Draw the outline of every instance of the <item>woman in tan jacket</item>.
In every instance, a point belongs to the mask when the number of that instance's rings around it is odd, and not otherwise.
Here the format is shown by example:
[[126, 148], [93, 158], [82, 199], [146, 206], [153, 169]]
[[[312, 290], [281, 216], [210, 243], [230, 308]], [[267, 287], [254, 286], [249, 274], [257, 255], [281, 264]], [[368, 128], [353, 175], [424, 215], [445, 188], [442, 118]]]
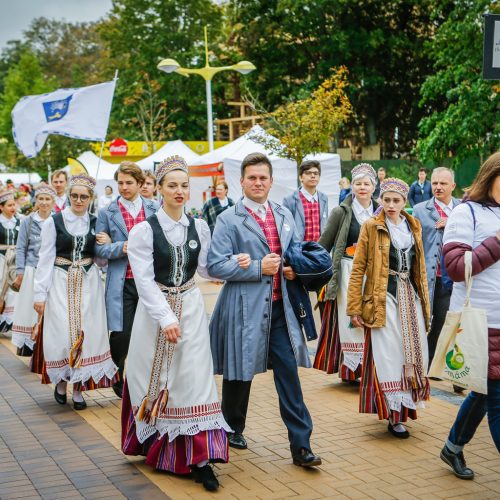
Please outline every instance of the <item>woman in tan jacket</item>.
[[389, 419], [388, 431], [398, 438], [406, 438], [410, 435], [403, 424], [409, 417], [415, 420], [417, 407], [423, 407], [423, 401], [429, 399], [429, 383], [426, 377], [428, 360], [426, 333], [429, 321], [429, 303], [420, 223], [404, 211], [409, 189], [407, 184], [400, 180], [391, 178], [381, 182], [381, 199], [383, 210], [363, 225], [356, 249], [351, 277], [349, 283], [347, 312], [354, 327], [364, 327], [366, 333], [360, 396], [360, 413], [378, 413], [380, 419]]

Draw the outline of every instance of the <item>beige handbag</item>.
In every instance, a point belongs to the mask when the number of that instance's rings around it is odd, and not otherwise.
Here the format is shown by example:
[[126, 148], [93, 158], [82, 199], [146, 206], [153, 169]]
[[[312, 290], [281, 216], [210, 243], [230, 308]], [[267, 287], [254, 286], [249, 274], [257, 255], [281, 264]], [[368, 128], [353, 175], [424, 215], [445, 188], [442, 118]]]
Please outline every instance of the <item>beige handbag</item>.
[[472, 252], [468, 251], [464, 254], [465, 264], [465, 273], [466, 295], [464, 305], [461, 312], [447, 311], [445, 322], [440, 334], [432, 364], [429, 370], [429, 376], [448, 380], [461, 387], [483, 394], [487, 394], [488, 354], [488, 328], [486, 311], [472, 307], [470, 303], [470, 296], [472, 285]]

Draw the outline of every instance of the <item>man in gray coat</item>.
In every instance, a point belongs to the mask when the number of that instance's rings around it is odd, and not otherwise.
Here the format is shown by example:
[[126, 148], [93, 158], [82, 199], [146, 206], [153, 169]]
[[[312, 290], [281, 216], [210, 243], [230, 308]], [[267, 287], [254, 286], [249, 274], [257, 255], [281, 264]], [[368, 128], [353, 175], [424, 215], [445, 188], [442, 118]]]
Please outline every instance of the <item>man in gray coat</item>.
[[252, 379], [255, 374], [264, 372], [271, 364], [279, 398], [280, 412], [287, 429], [294, 464], [307, 467], [319, 465], [322, 459], [311, 452], [310, 441], [312, 420], [303, 400], [297, 365], [307, 367], [311, 365], [304, 337], [289, 300], [285, 280], [296, 278], [293, 268], [284, 264], [281, 257], [296, 238], [293, 217], [287, 209], [267, 200], [272, 183], [272, 166], [265, 154], [253, 153], [244, 158], [241, 168], [241, 184], [244, 196], [235, 205], [221, 214], [217, 220], [208, 257], [208, 271], [211, 276], [225, 281], [210, 323], [211, 344], [215, 373], [223, 375], [222, 408], [226, 420], [235, 433], [228, 435], [230, 446], [243, 449], [248, 447], [243, 435]]
[[290, 210], [294, 218], [297, 235], [301, 241], [318, 241], [320, 236], [324, 230], [328, 219], [328, 199], [327, 195], [317, 190], [321, 174], [321, 166], [319, 162], [315, 160], [309, 160], [302, 163], [299, 168], [299, 178], [302, 184], [301, 188], [296, 190], [290, 195], [284, 198], [283, 205]]
[[110, 332], [110, 347], [113, 360], [119, 369], [120, 381], [113, 385], [113, 390], [118, 397], [122, 398], [124, 364], [127, 356], [133, 322], [138, 301], [138, 296], [134, 280], [127, 256], [128, 236], [132, 227], [158, 211], [158, 203], [152, 200], [143, 199], [139, 194], [144, 178], [143, 172], [139, 166], [131, 162], [123, 162], [115, 173], [120, 197], [111, 202], [106, 209], [99, 211], [96, 226], [96, 243], [95, 250], [96, 256], [108, 260], [105, 296], [108, 328]]
[[454, 171], [444, 167], [435, 168], [431, 177], [431, 181], [433, 197], [414, 206], [412, 215], [421, 221], [429, 296], [432, 319], [431, 328], [428, 335], [429, 359], [429, 366], [433, 358], [439, 336], [445, 320], [446, 314], [449, 308], [451, 293], [451, 289], [446, 287], [444, 282], [445, 270], [441, 268], [442, 260], [442, 241], [447, 219], [453, 209], [460, 201], [452, 197], [452, 193], [456, 185], [454, 181]]

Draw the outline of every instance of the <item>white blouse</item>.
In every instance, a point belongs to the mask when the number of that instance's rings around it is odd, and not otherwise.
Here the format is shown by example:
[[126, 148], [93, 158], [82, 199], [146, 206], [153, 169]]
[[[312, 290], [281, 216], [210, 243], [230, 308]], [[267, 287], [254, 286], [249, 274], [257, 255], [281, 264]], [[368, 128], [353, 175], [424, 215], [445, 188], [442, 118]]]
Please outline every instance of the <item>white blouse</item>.
[[[52, 284], [52, 280], [56, 255], [56, 239], [57, 235], [54, 222], [53, 217], [49, 217], [42, 226], [41, 235], [41, 244], [38, 265], [35, 272], [34, 287], [34, 302], [45, 302], [47, 298], [48, 292]], [[73, 236], [80, 236], [88, 233], [90, 220], [88, 212], [81, 216], [76, 216], [68, 206], [62, 210], [62, 213], [66, 230]]]
[[15, 228], [16, 224], [16, 218], [13, 216], [10, 218], [5, 217], [3, 214], [0, 214], [0, 222], [4, 228], [5, 227], [7, 229], [11, 229]]
[[402, 218], [399, 224], [395, 224], [391, 222], [387, 217], [386, 220], [386, 224], [390, 234], [393, 245], [398, 249], [403, 250], [408, 249], [413, 243], [413, 237], [410, 229], [406, 220], [407, 219]]
[[369, 207], [364, 208], [358, 200], [354, 196], [352, 204], [352, 209], [355, 217], [360, 226], [370, 218], [373, 216], [373, 203], [370, 201]]
[[[128, 255], [139, 297], [150, 315], [154, 320], [158, 321], [162, 329], [178, 322], [177, 318], [173, 312], [160, 289], [155, 282], [153, 256], [153, 232], [149, 223], [145, 221], [133, 227], [129, 235], [128, 246]], [[161, 208], [156, 214], [160, 225], [166, 237], [170, 243], [176, 246], [183, 244], [186, 237], [189, 220], [184, 213], [179, 221], [175, 221], [166, 214]], [[207, 258], [211, 240], [210, 230], [206, 222], [201, 219], [195, 219], [195, 226], [201, 245], [198, 261], [197, 273], [204, 278], [210, 279], [207, 269]]]

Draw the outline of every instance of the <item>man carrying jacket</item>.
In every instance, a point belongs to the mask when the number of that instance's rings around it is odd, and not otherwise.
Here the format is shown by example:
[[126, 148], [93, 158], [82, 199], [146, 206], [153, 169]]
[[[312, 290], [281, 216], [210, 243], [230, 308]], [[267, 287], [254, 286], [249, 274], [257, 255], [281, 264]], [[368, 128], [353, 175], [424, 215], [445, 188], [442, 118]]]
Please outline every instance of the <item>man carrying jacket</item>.
[[312, 453], [310, 443], [312, 420], [303, 398], [297, 365], [310, 367], [311, 363], [303, 335], [289, 299], [285, 279], [293, 280], [296, 276], [292, 268], [283, 264], [282, 256], [296, 239], [293, 217], [287, 209], [268, 200], [268, 195], [272, 185], [272, 166], [265, 154], [253, 153], [244, 158], [241, 168], [241, 181], [244, 197], [221, 214], [217, 220], [208, 257], [208, 271], [211, 276], [225, 281], [210, 323], [211, 344], [215, 373], [223, 375], [222, 396], [222, 411], [227, 422], [235, 432], [228, 435], [229, 445], [243, 450], [248, 446], [243, 435], [252, 380], [255, 374], [265, 372], [271, 363], [278, 396], [281, 416], [288, 430], [291, 454], [295, 465], [309, 467], [321, 465], [321, 458]]

